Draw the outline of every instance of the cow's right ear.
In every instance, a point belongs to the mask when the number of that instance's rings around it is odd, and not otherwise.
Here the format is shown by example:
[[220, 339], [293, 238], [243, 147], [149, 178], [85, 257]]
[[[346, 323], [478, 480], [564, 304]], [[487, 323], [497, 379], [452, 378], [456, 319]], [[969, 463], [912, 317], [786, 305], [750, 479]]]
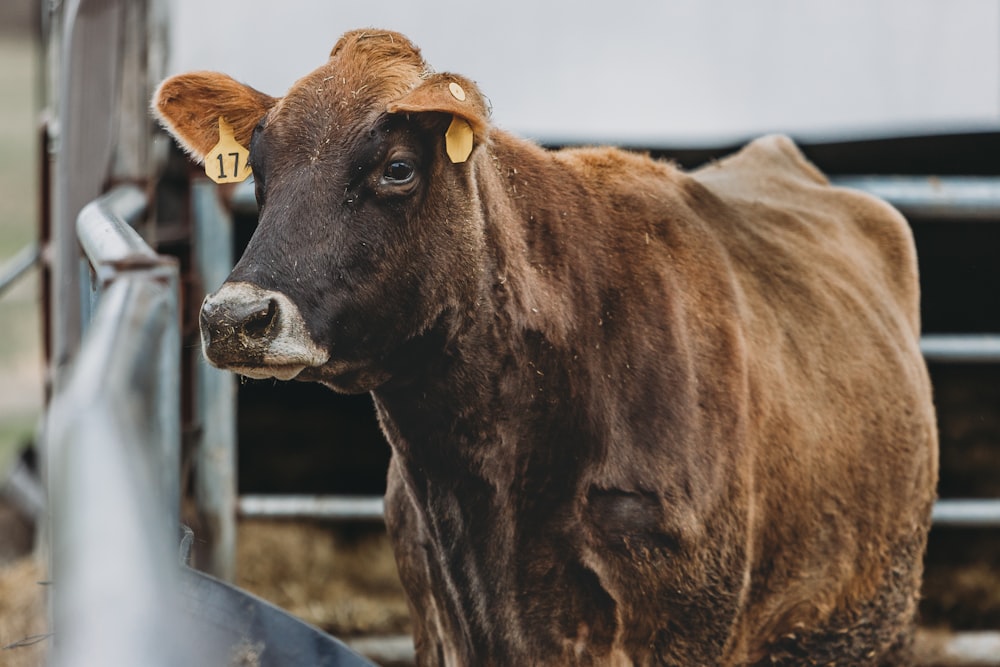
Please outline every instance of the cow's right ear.
[[264, 115], [279, 100], [236, 81], [229, 76], [212, 72], [194, 72], [169, 78], [162, 83], [153, 96], [152, 107], [153, 113], [184, 149], [200, 162], [219, 141], [219, 118], [223, 117], [232, 128], [237, 142], [247, 148], [254, 129]]
[[413, 113], [434, 112], [452, 115], [452, 122], [445, 136], [447, 153], [453, 162], [464, 162], [475, 146], [483, 142], [489, 130], [489, 108], [475, 84], [464, 77], [447, 73], [428, 75], [423, 82], [401, 98], [387, 104], [388, 113]]

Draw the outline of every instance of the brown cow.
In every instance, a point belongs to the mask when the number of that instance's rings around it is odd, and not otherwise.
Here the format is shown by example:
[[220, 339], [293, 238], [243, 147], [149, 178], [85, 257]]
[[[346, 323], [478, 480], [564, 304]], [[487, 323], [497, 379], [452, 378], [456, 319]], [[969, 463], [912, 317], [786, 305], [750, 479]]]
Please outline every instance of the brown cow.
[[734, 156], [690, 174], [640, 155], [604, 148], [549, 151], [494, 128], [475, 84], [457, 75], [431, 73], [416, 47], [396, 32], [357, 31], [344, 35], [323, 66], [296, 82], [284, 98], [271, 98], [218, 73], [193, 73], [169, 79], [158, 90], [153, 108], [168, 129], [200, 160], [217, 141], [221, 115], [249, 150], [261, 212], [258, 230], [225, 285], [206, 299], [200, 316], [205, 356], [214, 364], [247, 376], [318, 381], [340, 392], [371, 392], [392, 451], [386, 516], [413, 616], [421, 665], [595, 665], [894, 664], [904, 659], [912, 630], [937, 467], [935, 422], [928, 377], [920, 354], [916, 262], [909, 228], [898, 212], [869, 196], [832, 187], [785, 137], [761, 138]]

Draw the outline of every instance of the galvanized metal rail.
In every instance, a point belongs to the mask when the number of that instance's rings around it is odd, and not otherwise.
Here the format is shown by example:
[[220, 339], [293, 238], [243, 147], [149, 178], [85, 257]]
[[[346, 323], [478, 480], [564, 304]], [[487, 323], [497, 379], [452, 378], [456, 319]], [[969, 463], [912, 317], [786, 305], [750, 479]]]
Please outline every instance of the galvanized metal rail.
[[[345, 522], [380, 522], [384, 520], [384, 502], [382, 496], [262, 495], [244, 495], [239, 498], [238, 509], [241, 517], [260, 519], [312, 519]], [[934, 525], [940, 527], [986, 528], [1000, 526], [1000, 499], [943, 499], [935, 504], [932, 515]]]
[[0, 296], [38, 263], [41, 253], [37, 243], [30, 243], [19, 251], [0, 267]]
[[144, 194], [135, 186], [121, 186], [84, 207], [77, 219], [76, 232], [91, 269], [93, 309], [79, 349], [51, 403], [45, 433], [51, 527], [53, 580], [58, 584], [52, 599], [53, 619], [58, 637], [54, 647], [55, 665], [186, 664], [193, 656], [183, 655], [180, 625], [164, 624], [164, 619], [181, 618], [174, 595], [179, 583], [174, 528], [179, 522], [179, 339], [177, 265], [172, 259], [157, 256], [128, 223], [142, 216], [147, 204]]
[[921, 347], [925, 360], [930, 363], [950, 363], [967, 364], [1000, 363], [1000, 334], [964, 334], [960, 335], [950, 334], [924, 334], [921, 339]]
[[[237, 498], [236, 474], [237, 428], [237, 392], [235, 375], [215, 368], [199, 358], [193, 367], [195, 398], [194, 404], [197, 440], [194, 444], [194, 492], [197, 508], [205, 528], [199, 536], [205, 544], [203, 569], [222, 580], [233, 581], [235, 573]], [[206, 181], [194, 184], [191, 195], [195, 224], [193, 249], [195, 270], [205, 285], [217, 286], [223, 282], [232, 266], [232, 233], [230, 217], [221, 205], [215, 184]]]
[[345, 522], [379, 522], [384, 520], [384, 499], [380, 496], [332, 496], [310, 495], [243, 495], [239, 497], [238, 508], [240, 515], [247, 518], [290, 519], [332, 519]]
[[201, 573], [183, 569], [178, 558], [180, 439], [180, 359], [177, 266], [173, 259], [157, 255], [127, 223], [145, 211], [146, 199], [135, 187], [121, 186], [83, 208], [77, 222], [77, 233], [91, 269], [94, 315], [85, 328], [81, 347], [50, 407], [47, 434], [52, 525], [54, 665], [157, 666], [242, 663], [266, 648], [267, 659], [253, 662], [294, 667], [319, 664], [372, 667], [371, 663], [340, 642], [263, 601]]
[[936, 502], [932, 512], [933, 525], [941, 527], [988, 528], [1000, 527], [1000, 499], [943, 499]]
[[910, 220], [975, 221], [993, 222], [1000, 221], [1000, 177], [949, 176], [931, 177], [907, 176], [849, 176], [830, 179], [837, 185], [865, 191], [889, 202]]

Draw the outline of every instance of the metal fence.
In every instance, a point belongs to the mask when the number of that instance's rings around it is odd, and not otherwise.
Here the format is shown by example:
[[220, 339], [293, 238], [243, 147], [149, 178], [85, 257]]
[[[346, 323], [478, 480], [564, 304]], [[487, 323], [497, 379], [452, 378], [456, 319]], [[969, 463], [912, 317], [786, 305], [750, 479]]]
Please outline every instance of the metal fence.
[[133, 186], [121, 186], [82, 209], [77, 222], [77, 233], [87, 258], [93, 307], [79, 350], [49, 409], [46, 438], [51, 529], [52, 616], [58, 639], [54, 645], [54, 665], [178, 665], [177, 634], [163, 619], [175, 618], [177, 582], [176, 537], [167, 527], [178, 525], [180, 456], [178, 278], [177, 263], [155, 254], [127, 222], [141, 217], [147, 202], [142, 192]]
[[[253, 664], [262, 667], [303, 667], [313, 665], [372, 666], [340, 642], [299, 621], [283, 611], [240, 590], [184, 567], [191, 538], [181, 539], [179, 509], [181, 358], [178, 307], [178, 267], [175, 260], [156, 254], [128, 223], [142, 216], [148, 201], [138, 188], [126, 185], [115, 189], [83, 208], [75, 227], [87, 264], [90, 318], [84, 323], [81, 345], [50, 405], [46, 433], [53, 589], [51, 603], [54, 634], [52, 665], [109, 667], [211, 664]], [[226, 403], [226, 386], [210, 383]]]

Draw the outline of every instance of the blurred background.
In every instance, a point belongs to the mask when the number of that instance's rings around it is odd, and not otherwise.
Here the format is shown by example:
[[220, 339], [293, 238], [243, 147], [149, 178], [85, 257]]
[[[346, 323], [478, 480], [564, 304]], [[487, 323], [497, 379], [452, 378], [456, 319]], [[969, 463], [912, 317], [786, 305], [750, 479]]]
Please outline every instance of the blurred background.
[[[4, 0], [0, 5], [0, 267], [37, 238], [38, 176], [40, 85], [38, 29], [39, 7], [35, 0]], [[0, 297], [0, 480], [5, 480], [9, 469], [33, 440], [43, 405], [43, 368], [39, 273], [35, 268]], [[44, 578], [38, 562], [21, 557], [32, 548], [34, 527], [22, 513], [0, 496], [0, 664], [10, 667], [42, 665], [43, 648], [41, 644], [18, 650], [5, 650], [3, 646], [45, 632], [43, 589], [34, 582]]]
[[169, 69], [173, 72], [201, 69], [219, 70], [272, 95], [282, 95], [295, 79], [320, 65], [343, 30], [369, 26], [394, 29], [412, 38], [434, 69], [461, 73], [475, 80], [493, 103], [494, 119], [502, 127], [549, 143], [610, 142], [648, 147], [720, 145], [743, 141], [752, 136], [778, 131], [811, 141], [991, 128], [1000, 129], [1000, 4], [994, 0], [828, 0], [805, 2], [798, 0], [674, 0], [650, 3], [643, 0], [471, 3], [454, 0], [395, 3], [285, 1], [278, 8], [264, 0], [175, 0], [173, 7]]
[[[39, 82], [37, 29], [38, 15], [37, 2], [30, 0], [4, 0], [0, 5], [0, 264], [37, 238], [39, 120], [37, 115]], [[35, 269], [0, 298], [0, 443], [0, 474], [9, 464], [17, 449], [31, 440], [42, 405], [42, 357], [38, 273]]]

